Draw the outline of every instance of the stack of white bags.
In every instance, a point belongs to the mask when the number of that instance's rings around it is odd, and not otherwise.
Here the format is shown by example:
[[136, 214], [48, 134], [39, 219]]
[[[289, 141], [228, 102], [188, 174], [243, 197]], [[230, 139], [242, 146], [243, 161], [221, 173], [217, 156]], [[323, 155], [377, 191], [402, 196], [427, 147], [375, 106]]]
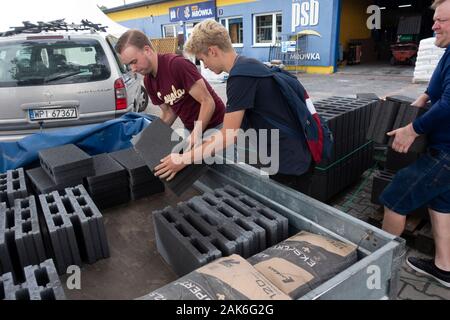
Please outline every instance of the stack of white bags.
[[414, 74], [413, 82], [416, 83], [425, 82], [429, 82], [434, 71], [440, 59], [446, 50], [435, 46], [435, 37], [432, 38], [425, 39], [420, 42], [420, 44], [416, 64]]

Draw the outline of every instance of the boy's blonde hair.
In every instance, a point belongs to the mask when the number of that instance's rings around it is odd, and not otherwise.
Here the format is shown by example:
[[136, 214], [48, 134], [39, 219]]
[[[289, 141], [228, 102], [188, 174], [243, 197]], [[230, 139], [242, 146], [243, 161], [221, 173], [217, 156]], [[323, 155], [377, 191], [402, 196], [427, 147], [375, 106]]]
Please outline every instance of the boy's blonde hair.
[[193, 29], [192, 33], [189, 38], [184, 47], [185, 52], [192, 55], [200, 54], [207, 54], [208, 47], [212, 46], [216, 46], [225, 52], [229, 52], [233, 49], [230, 37], [226, 28], [221, 24], [212, 19], [208, 19], [196, 25]]

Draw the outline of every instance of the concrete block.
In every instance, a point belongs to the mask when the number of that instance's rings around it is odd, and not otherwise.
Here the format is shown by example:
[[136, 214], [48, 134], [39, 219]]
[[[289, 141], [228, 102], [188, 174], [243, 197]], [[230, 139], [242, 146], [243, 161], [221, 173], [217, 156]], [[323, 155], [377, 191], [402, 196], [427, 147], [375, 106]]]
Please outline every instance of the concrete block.
[[50, 193], [54, 191], [61, 191], [67, 187], [78, 185], [83, 182], [81, 178], [76, 178], [72, 181], [66, 181], [62, 184], [55, 184], [51, 178], [45, 171], [41, 166], [36, 168], [32, 169], [26, 171], [26, 174], [31, 182], [33, 189], [36, 194], [45, 194]]
[[140, 184], [151, 181], [157, 179], [146, 165], [142, 158], [141, 158], [133, 148], [121, 150], [108, 154], [119, 163], [127, 170], [130, 182], [130, 185], [135, 185]]
[[[402, 103], [400, 107], [399, 113], [392, 129], [392, 130], [400, 128], [406, 126], [411, 123], [417, 118], [424, 114], [428, 110], [425, 108], [420, 108], [412, 106], [408, 103]], [[421, 135], [416, 139], [409, 149], [410, 152], [420, 153], [426, 151], [427, 139], [425, 135]], [[389, 139], [388, 145], [391, 147], [394, 140], [394, 136]]]
[[405, 154], [396, 152], [390, 146], [387, 151], [385, 166], [386, 169], [395, 172], [399, 171], [399, 170], [408, 166], [413, 163], [419, 158], [420, 154], [413, 152], [409, 152]]
[[63, 184], [68, 181], [71, 181], [78, 177], [85, 177], [94, 175], [93, 161], [91, 157], [73, 144], [69, 144], [60, 146], [39, 151], [39, 156], [42, 168], [43, 168], [56, 184]]
[[376, 171], [374, 176], [373, 179], [371, 198], [372, 203], [376, 204], [380, 204], [379, 199], [379, 197], [384, 190], [391, 182], [394, 176], [394, 172], [384, 171]]
[[5, 203], [0, 203], [0, 274], [2, 274], [13, 271], [13, 266], [11, 261], [9, 249], [8, 244], [7, 235], [10, 231], [10, 229], [14, 227], [14, 217], [13, 213], [7, 208]]
[[38, 212], [35, 197], [31, 196], [23, 199], [16, 199], [14, 208], [15, 218], [15, 232], [16, 244], [21, 262], [22, 267], [23, 266], [38, 264], [46, 260], [46, 255], [38, 218]]
[[73, 265], [81, 266], [81, 257], [73, 225], [69, 217], [66, 212], [64, 205], [58, 192], [55, 191], [49, 194], [39, 196], [44, 218], [50, 237], [54, 258], [59, 274], [65, 273], [68, 266]]
[[78, 218], [72, 218], [80, 223], [86, 248], [93, 248], [87, 250], [88, 263], [92, 263], [100, 259], [108, 258], [110, 256], [110, 252], [105, 229], [103, 220], [103, 216], [83, 186], [80, 186], [66, 189], [66, 196], [63, 200], [68, 208], [72, 209], [72, 216], [76, 216]]
[[6, 188], [8, 200], [10, 206], [14, 206], [14, 200], [17, 199], [24, 198], [28, 196], [28, 191], [24, 172], [23, 168], [19, 168], [15, 170], [8, 170], [6, 174], [7, 176], [7, 190]]
[[[226, 186], [221, 189], [216, 189], [214, 193], [216, 196], [220, 196], [224, 198], [224, 203], [228, 199], [236, 201], [233, 206], [231, 201], [227, 203], [245, 215], [250, 213], [251, 216], [255, 216], [257, 220], [264, 224], [271, 225], [272, 221], [277, 227], [277, 240], [273, 239], [276, 243], [285, 239], [288, 237], [288, 219], [270, 208], [264, 205], [255, 199], [254, 199], [232, 186]], [[267, 242], [272, 243], [270, 236]], [[268, 222], [261, 222], [266, 221]]]
[[94, 165], [95, 174], [86, 178], [88, 185], [93, 186], [98, 184], [107, 183], [114, 181], [120, 180], [122, 182], [126, 180], [128, 184], [126, 170], [116, 161], [112, 158], [106, 153], [102, 154], [96, 155], [92, 157]]
[[20, 288], [20, 287], [14, 284], [13, 274], [10, 272], [0, 275], [0, 301], [5, 300], [15, 300], [16, 293]]
[[163, 210], [153, 212], [153, 222], [155, 229], [155, 238], [158, 251], [164, 259], [173, 269], [178, 276], [184, 275], [199, 267], [208, 263], [222, 256], [222, 252], [204, 238], [202, 234], [196, 230], [193, 226], [183, 219], [183, 216], [178, 209], [168, 207]]
[[266, 232], [264, 228], [255, 223], [253, 219], [249, 219], [243, 216], [233, 208], [225, 203], [220, 201], [215, 197], [209, 194], [203, 194], [205, 195], [192, 198], [189, 203], [199, 210], [225, 219], [230, 220], [241, 228], [241, 233], [250, 239], [251, 249], [250, 256], [265, 249], [267, 244], [266, 239]]
[[0, 203], [7, 203], [8, 199], [7, 194], [7, 178], [6, 174], [0, 174]]
[[247, 257], [251, 256], [252, 252], [251, 234], [249, 234], [240, 227], [232, 222], [214, 214], [205, 207], [200, 207], [191, 201], [187, 203], [181, 203], [177, 205], [186, 220], [204, 235], [208, 235], [209, 241], [216, 240], [218, 243], [219, 248], [224, 256], [227, 256], [234, 253]]
[[30, 296], [30, 300], [66, 300], [65, 294], [58, 276], [53, 260], [49, 259], [40, 264], [25, 267], [26, 283], [21, 286], [28, 289]]
[[[153, 121], [147, 128], [142, 131], [140, 137], [133, 147], [142, 158], [153, 173], [153, 171], [155, 166], [159, 164], [160, 160], [174, 151], [174, 147], [178, 145], [181, 139], [175, 132], [160, 119], [158, 118]], [[169, 189], [171, 189], [176, 195], [180, 195], [186, 190], [202, 175], [206, 172], [207, 168], [205, 164], [196, 164], [194, 165], [189, 165], [177, 174], [174, 179], [169, 182], [163, 181]]]
[[357, 93], [356, 95], [357, 99], [374, 100], [379, 100], [379, 97], [374, 93]]

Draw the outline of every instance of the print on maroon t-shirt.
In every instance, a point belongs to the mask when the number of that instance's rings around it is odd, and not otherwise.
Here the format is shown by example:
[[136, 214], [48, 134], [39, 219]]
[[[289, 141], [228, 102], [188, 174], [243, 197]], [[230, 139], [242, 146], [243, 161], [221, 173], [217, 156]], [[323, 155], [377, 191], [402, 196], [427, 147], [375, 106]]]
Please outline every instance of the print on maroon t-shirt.
[[156, 78], [151, 75], [146, 75], [144, 79], [145, 86], [153, 104], [157, 106], [164, 104], [170, 107], [181, 120], [187, 129], [192, 131], [195, 122], [198, 118], [200, 107], [200, 103], [193, 98], [189, 93], [190, 89], [199, 79], [203, 79], [215, 103], [215, 110], [206, 129], [215, 127], [222, 123], [225, 111], [225, 107], [222, 101], [206, 80], [202, 76], [198, 71], [196, 66], [190, 61], [181, 56], [173, 54], [165, 54], [163, 55], [158, 55], [158, 68]]

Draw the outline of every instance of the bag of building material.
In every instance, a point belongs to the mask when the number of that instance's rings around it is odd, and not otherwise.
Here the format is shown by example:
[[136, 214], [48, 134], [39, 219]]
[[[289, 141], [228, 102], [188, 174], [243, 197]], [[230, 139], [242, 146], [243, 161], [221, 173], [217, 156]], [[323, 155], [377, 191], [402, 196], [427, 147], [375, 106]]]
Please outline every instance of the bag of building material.
[[264, 251], [249, 258], [248, 261], [262, 274], [282, 291], [287, 294], [293, 299], [297, 299], [344, 270], [353, 264], [357, 261], [357, 250], [356, 246], [338, 241], [322, 236], [303, 231], [296, 235]]
[[254, 268], [242, 257], [234, 254], [228, 257], [221, 258], [188, 274], [169, 284], [138, 299], [141, 300], [290, 300], [290, 298], [281, 291]]

